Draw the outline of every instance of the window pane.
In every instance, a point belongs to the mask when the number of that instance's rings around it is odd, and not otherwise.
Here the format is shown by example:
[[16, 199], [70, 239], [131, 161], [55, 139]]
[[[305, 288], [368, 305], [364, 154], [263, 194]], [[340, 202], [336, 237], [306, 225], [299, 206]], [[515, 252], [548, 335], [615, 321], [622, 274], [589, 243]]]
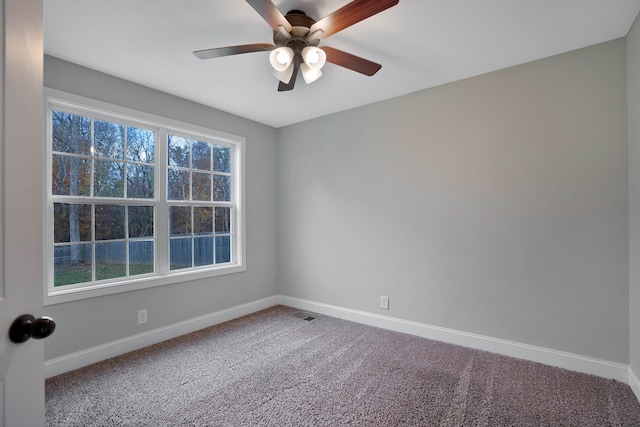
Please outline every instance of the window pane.
[[172, 270], [192, 267], [192, 238], [189, 238], [170, 239], [170, 269]]
[[90, 139], [90, 126], [91, 120], [90, 118], [59, 111], [52, 111], [52, 150], [62, 152], [85, 155], [90, 155], [91, 144]]
[[212, 213], [213, 209], [210, 207], [194, 207], [194, 234], [213, 234], [213, 217]]
[[168, 162], [169, 166], [190, 167], [190, 141], [185, 138], [172, 135], [168, 135]]
[[206, 201], [211, 201], [211, 175], [206, 173], [192, 172], [193, 186], [193, 200]]
[[96, 274], [96, 280], [101, 280], [119, 277], [124, 277], [126, 274], [126, 246], [125, 242], [104, 242], [95, 244]]
[[168, 200], [190, 200], [189, 183], [189, 172], [180, 170], [170, 169], [168, 171]]
[[124, 197], [124, 164], [123, 162], [95, 160], [94, 187], [94, 197]]
[[213, 264], [213, 237], [200, 237], [194, 239], [194, 266], [210, 265]]
[[152, 199], [154, 196], [154, 167], [150, 166], [133, 164], [128, 164], [127, 169], [127, 198], [141, 198]]
[[54, 286], [63, 286], [78, 283], [89, 282], [92, 280], [91, 265], [91, 244], [76, 244], [74, 245], [55, 246], [54, 251]]
[[150, 273], [154, 272], [155, 268], [154, 267], [154, 241], [134, 241], [129, 243], [129, 275], [136, 275]]
[[87, 204], [76, 204], [54, 203], [54, 243], [91, 241], [91, 205]]
[[124, 126], [122, 125], [100, 120], [94, 120], [94, 156], [99, 157], [103, 157], [117, 159], [124, 159]]
[[230, 236], [215, 236], [215, 260], [216, 264], [220, 263], [231, 262], [231, 243]]
[[191, 207], [172, 206], [170, 209], [170, 236], [176, 236], [191, 235]]
[[221, 233], [229, 233], [231, 229], [230, 220], [230, 216], [231, 212], [230, 208], [226, 208], [216, 207], [215, 210], [215, 230], [216, 234]]
[[87, 159], [62, 155], [52, 155], [52, 195], [59, 195], [84, 196], [89, 196], [90, 192], [90, 161]]
[[153, 163], [154, 159], [154, 147], [155, 141], [154, 136], [154, 132], [150, 130], [137, 128], [129, 126], [127, 129], [127, 160], [136, 162], [147, 163]]
[[213, 148], [213, 170], [220, 172], [230, 173], [230, 148], [222, 146], [216, 145]]
[[213, 201], [231, 201], [231, 184], [230, 177], [221, 175], [213, 175]]
[[95, 240], [106, 240], [125, 239], [125, 206], [111, 205], [95, 205]]
[[211, 171], [211, 144], [206, 143], [198, 141], [194, 141], [192, 145], [192, 158], [193, 168], [196, 169]]
[[154, 206], [128, 206], [128, 216], [129, 238], [154, 237]]

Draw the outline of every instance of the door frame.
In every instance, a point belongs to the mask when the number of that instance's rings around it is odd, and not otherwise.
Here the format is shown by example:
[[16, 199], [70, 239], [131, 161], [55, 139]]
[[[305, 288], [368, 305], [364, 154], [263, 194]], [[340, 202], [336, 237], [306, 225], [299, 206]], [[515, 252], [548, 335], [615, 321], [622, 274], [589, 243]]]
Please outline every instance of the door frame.
[[3, 0], [0, 14], [0, 56], [2, 60], [0, 76], [0, 93], [2, 100], [0, 111], [0, 237], [0, 325], [2, 330], [0, 338], [0, 425], [7, 427], [44, 425], [44, 347], [42, 341], [33, 339], [21, 344], [12, 343], [8, 337], [9, 326], [16, 317], [26, 313], [39, 317], [43, 311], [44, 249], [44, 181], [43, 121], [43, 0]]

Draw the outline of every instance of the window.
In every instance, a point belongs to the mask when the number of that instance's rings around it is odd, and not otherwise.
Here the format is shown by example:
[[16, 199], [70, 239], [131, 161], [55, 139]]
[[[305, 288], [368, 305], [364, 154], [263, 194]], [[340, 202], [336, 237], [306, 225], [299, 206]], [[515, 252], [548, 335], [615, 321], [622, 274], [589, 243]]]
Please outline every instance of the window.
[[[231, 201], [231, 183], [230, 148], [176, 135], [168, 134], [168, 179], [167, 192], [170, 203], [169, 209], [170, 237], [170, 270], [231, 262], [231, 207], [225, 205]], [[192, 201], [186, 206], [173, 204], [179, 201]]]
[[242, 192], [243, 138], [48, 90], [46, 120], [49, 173], [48, 220], [49, 243], [47, 296], [50, 303], [230, 273], [244, 270]]

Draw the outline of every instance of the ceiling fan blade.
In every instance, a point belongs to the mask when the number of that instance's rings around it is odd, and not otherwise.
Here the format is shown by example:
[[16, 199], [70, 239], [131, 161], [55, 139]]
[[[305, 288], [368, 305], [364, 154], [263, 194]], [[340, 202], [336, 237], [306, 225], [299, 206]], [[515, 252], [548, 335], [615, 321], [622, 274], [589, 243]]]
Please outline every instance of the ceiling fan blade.
[[246, 0], [263, 18], [273, 29], [275, 31], [279, 31], [279, 26], [282, 26], [287, 33], [291, 32], [292, 26], [271, 0]]
[[252, 44], [232, 46], [216, 48], [194, 51], [193, 54], [200, 59], [208, 59], [232, 55], [247, 53], [273, 50], [276, 46], [272, 44], [264, 43], [260, 43], [256, 44]]
[[318, 34], [318, 38], [326, 38], [344, 29], [387, 9], [398, 4], [400, 0], [355, 0], [321, 19], [311, 26], [310, 33], [312, 33], [319, 29], [323, 30], [322, 34]]
[[284, 83], [281, 81], [278, 86], [278, 90], [279, 92], [292, 90], [294, 88], [299, 69], [300, 65], [300, 59], [296, 58], [293, 65], [294, 67], [291, 79], [288, 83]]
[[320, 48], [326, 52], [326, 61], [349, 69], [368, 76], [372, 76], [383, 67], [379, 64], [354, 55], [331, 47], [324, 46]]

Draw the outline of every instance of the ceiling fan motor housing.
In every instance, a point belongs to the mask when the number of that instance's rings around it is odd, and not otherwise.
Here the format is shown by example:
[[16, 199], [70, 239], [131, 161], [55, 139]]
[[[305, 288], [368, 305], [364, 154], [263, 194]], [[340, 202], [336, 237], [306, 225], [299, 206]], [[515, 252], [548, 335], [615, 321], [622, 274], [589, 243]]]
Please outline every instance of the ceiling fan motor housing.
[[317, 22], [308, 16], [302, 11], [298, 10], [290, 10], [285, 16], [285, 17], [292, 27], [289, 39], [283, 34], [277, 31], [274, 32], [274, 42], [277, 47], [286, 46], [291, 48], [295, 53], [299, 54], [305, 46], [318, 46], [320, 40], [319, 38], [305, 39], [309, 34], [311, 26]]

